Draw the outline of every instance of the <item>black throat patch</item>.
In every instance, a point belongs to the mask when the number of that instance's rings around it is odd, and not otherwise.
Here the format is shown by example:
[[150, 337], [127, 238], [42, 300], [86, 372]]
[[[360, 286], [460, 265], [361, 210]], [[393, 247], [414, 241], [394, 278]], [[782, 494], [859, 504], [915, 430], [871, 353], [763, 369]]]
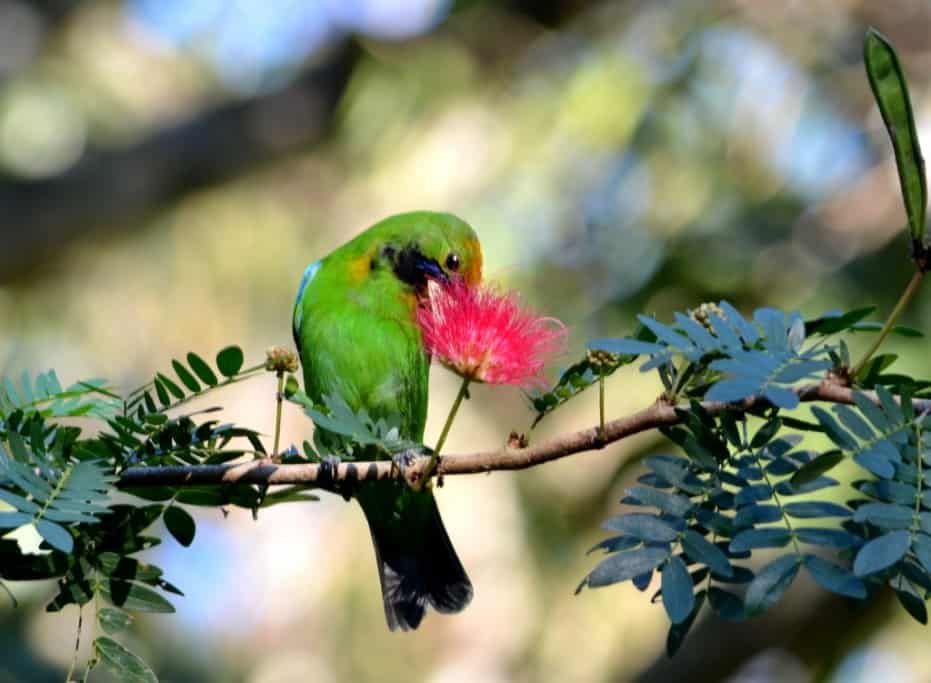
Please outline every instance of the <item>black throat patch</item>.
[[415, 245], [410, 244], [397, 251], [392, 251], [391, 257], [393, 265], [393, 271], [398, 279], [410, 285], [419, 292], [425, 291], [429, 277], [429, 273], [438, 266], [433, 260], [423, 255]]

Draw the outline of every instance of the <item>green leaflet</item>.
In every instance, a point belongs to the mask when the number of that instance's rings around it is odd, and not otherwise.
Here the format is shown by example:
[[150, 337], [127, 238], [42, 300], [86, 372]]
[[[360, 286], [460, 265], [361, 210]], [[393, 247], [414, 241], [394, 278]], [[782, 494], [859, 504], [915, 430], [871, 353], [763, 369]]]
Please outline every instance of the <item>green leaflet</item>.
[[864, 42], [864, 62], [871, 87], [892, 142], [912, 241], [922, 248], [926, 247], [925, 221], [928, 197], [927, 183], [923, 158], [921, 152], [906, 80], [894, 48], [884, 36], [871, 27], [867, 32]]

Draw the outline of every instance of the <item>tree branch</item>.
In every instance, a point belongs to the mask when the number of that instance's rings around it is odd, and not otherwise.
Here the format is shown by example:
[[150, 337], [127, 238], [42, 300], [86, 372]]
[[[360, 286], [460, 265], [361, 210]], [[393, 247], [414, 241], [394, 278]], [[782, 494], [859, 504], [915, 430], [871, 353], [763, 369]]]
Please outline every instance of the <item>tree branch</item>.
[[[234, 484], [262, 484], [266, 485], [303, 484], [334, 491], [342, 484], [400, 478], [400, 474], [392, 461], [354, 462], [340, 463], [334, 470], [317, 464], [278, 464], [267, 458], [238, 464], [144, 467], [134, 467], [123, 471], [117, 484], [121, 488], [157, 486], [184, 486]], [[602, 449], [610, 444], [644, 431], [679, 423], [683, 420], [677, 410], [687, 409], [688, 405], [674, 406], [658, 401], [646, 409], [606, 423], [603, 436], [598, 426], [549, 439], [528, 447], [514, 447], [509, 444], [501, 449], [470, 454], [442, 456], [434, 472], [435, 476], [483, 473], [494, 471], [525, 469], [578, 453]], [[853, 390], [835, 380], [827, 379], [822, 382], [801, 387], [796, 392], [802, 402], [853, 403]], [[761, 397], [752, 397], [740, 402], [703, 401], [700, 405], [713, 416], [729, 409], [741, 413], [768, 408], [772, 405]], [[405, 469], [403, 476], [411, 483], [418, 481], [430, 461], [430, 457], [418, 456]], [[931, 410], [931, 399], [913, 399], [913, 404], [918, 411]], [[872, 392], [863, 392], [871, 401], [878, 402], [878, 397]]]

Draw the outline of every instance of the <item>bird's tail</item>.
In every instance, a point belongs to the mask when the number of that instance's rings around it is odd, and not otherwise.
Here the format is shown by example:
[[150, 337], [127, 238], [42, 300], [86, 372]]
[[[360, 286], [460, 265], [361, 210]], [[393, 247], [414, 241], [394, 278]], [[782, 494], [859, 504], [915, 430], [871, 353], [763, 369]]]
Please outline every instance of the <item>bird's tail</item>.
[[357, 495], [366, 515], [374, 544], [387, 622], [391, 630], [416, 630], [424, 615], [428, 603], [441, 613], [459, 612], [470, 602], [473, 592], [472, 585], [454, 549], [443, 524], [432, 491], [416, 492], [397, 482], [377, 482], [362, 487]]

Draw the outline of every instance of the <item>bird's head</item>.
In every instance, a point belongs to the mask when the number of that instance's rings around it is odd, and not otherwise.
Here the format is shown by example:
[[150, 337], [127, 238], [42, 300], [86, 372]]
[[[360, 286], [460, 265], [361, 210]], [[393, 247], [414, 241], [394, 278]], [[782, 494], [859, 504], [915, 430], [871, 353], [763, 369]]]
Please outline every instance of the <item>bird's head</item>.
[[369, 250], [372, 269], [394, 278], [413, 289], [420, 296], [426, 295], [429, 283], [433, 282], [442, 286], [459, 277], [471, 286], [478, 284], [482, 276], [482, 252], [476, 233], [466, 222], [451, 214], [428, 212], [414, 212], [389, 217], [368, 230], [373, 240]]

